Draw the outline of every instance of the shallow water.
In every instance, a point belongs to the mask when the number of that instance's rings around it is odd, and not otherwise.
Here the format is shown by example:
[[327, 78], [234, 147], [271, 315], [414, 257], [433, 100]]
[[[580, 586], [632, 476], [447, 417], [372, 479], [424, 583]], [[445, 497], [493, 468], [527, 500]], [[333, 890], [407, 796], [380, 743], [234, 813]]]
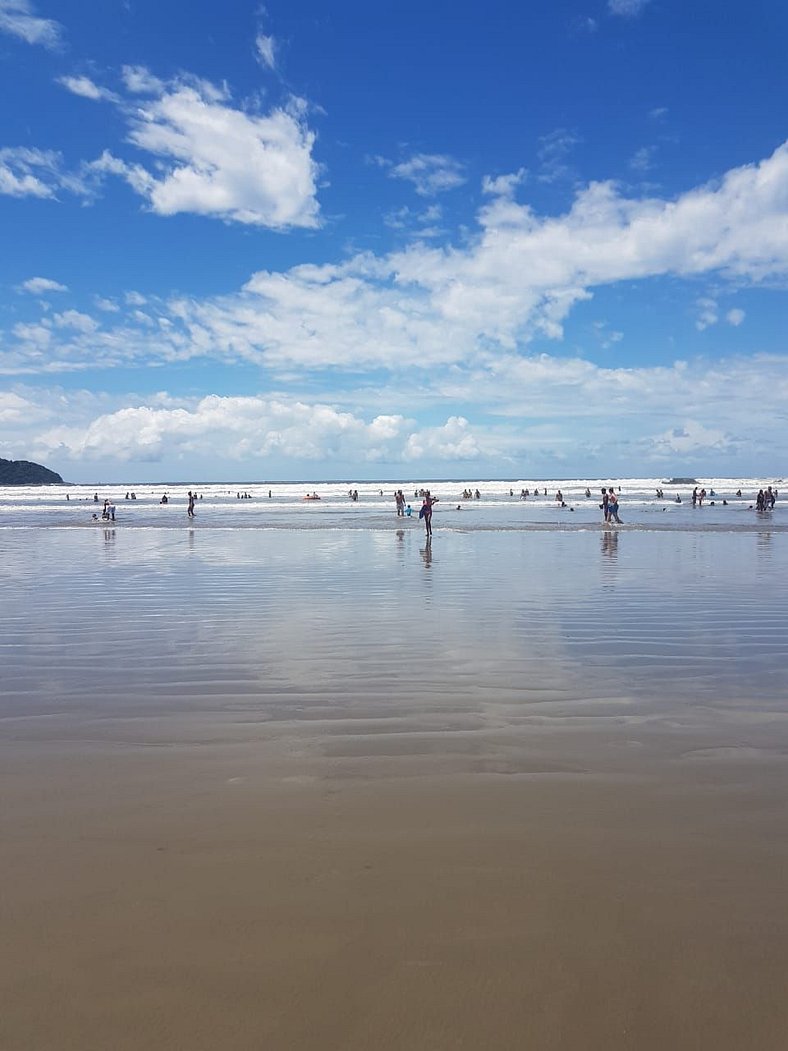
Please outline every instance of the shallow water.
[[458, 1047], [606, 1051], [781, 1049], [785, 1045], [788, 927], [784, 908], [788, 834], [788, 597], [788, 540], [781, 530], [440, 529], [429, 546], [419, 526], [390, 528], [66, 528], [17, 527], [0, 530], [0, 792], [3, 802], [0, 860], [4, 874], [0, 1044], [11, 1051], [147, 1051], [327, 1047], [353, 1051], [454, 1051]]
[[0, 658], [3, 666], [3, 715], [110, 718], [144, 714], [252, 713], [257, 720], [309, 723], [317, 738], [333, 719], [378, 720], [376, 733], [405, 720], [415, 732], [436, 722], [444, 729], [463, 726], [481, 735], [519, 730], [528, 720], [550, 728], [641, 723], [643, 727], [690, 726], [728, 735], [784, 734], [782, 719], [788, 711], [788, 591], [775, 585], [788, 569], [788, 545], [784, 534], [721, 532], [440, 532], [428, 546], [421, 531], [130, 530], [103, 528], [88, 531], [19, 529], [3, 534]]

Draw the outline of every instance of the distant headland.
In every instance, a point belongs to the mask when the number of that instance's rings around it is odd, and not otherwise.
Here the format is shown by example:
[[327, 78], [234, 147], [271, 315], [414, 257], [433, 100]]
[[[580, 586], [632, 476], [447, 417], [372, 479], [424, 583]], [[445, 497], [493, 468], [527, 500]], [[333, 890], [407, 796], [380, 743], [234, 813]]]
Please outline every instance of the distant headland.
[[14, 461], [0, 458], [0, 485], [4, 486], [19, 485], [30, 485], [63, 484], [63, 479], [59, 474], [39, 464], [24, 460]]

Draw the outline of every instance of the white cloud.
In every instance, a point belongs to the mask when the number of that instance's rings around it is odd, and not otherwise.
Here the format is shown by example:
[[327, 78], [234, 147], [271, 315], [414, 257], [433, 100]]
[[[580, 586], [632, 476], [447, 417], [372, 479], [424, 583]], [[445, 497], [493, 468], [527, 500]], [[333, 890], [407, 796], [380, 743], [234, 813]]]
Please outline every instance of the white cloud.
[[411, 182], [420, 196], [432, 196], [459, 187], [465, 183], [464, 168], [460, 162], [446, 155], [429, 154], [419, 153], [404, 161], [397, 163], [390, 162], [382, 158], [377, 158], [378, 163], [383, 167], [388, 168], [391, 177]]
[[651, 0], [608, 0], [608, 10], [611, 14], [626, 17], [635, 17], [641, 14]]
[[80, 196], [90, 196], [91, 190], [83, 175], [63, 171], [61, 155], [57, 152], [25, 147], [0, 147], [0, 193], [14, 197], [36, 197], [44, 199], [55, 198], [59, 189]]
[[742, 324], [746, 316], [744, 310], [737, 308], [733, 308], [726, 313], [726, 321], [732, 326], [737, 327]]
[[53, 324], [60, 328], [66, 328], [75, 330], [79, 332], [89, 334], [95, 332], [98, 327], [97, 322], [88, 315], [75, 310], [68, 310], [53, 316]]
[[62, 27], [56, 21], [39, 17], [33, 13], [34, 9], [28, 0], [0, 0], [0, 31], [8, 33], [21, 39], [30, 44], [38, 44], [50, 49], [55, 49], [60, 45]]
[[677, 455], [684, 457], [701, 454], [707, 455], [712, 452], [726, 452], [733, 444], [732, 437], [719, 428], [708, 428], [698, 421], [688, 420], [681, 426], [671, 428], [650, 440], [654, 455], [670, 459]]
[[709, 297], [701, 297], [696, 302], [699, 312], [696, 322], [696, 330], [702, 331], [709, 327], [717, 324], [719, 318], [717, 301]]
[[540, 137], [537, 155], [540, 162], [540, 168], [538, 177], [541, 182], [552, 183], [573, 176], [573, 171], [567, 162], [570, 154], [574, 147], [582, 142], [581, 138], [574, 132], [564, 128], [559, 128], [548, 134]]
[[489, 195], [498, 195], [506, 197], [512, 197], [518, 187], [525, 182], [527, 175], [526, 169], [520, 168], [515, 172], [495, 177], [489, 176], [484, 176], [482, 182], [482, 192]]
[[2, 148], [0, 152], [0, 193], [15, 197], [31, 196], [45, 198], [54, 196], [54, 190], [49, 184], [34, 173], [36, 169], [51, 173], [57, 155], [27, 148]]
[[[55, 340], [45, 367], [76, 368], [92, 362], [99, 351], [105, 364], [210, 358], [226, 362], [247, 361], [280, 374], [304, 371], [427, 368], [474, 362], [488, 354], [524, 353], [535, 338], [562, 339], [563, 322], [575, 305], [591, 297], [596, 287], [657, 276], [733, 278], [739, 284], [788, 275], [788, 144], [762, 162], [729, 171], [719, 182], [692, 190], [674, 199], [625, 197], [614, 183], [595, 183], [580, 190], [566, 214], [542, 217], [507, 194], [491, 195], [478, 214], [478, 229], [458, 246], [431, 246], [422, 239], [384, 257], [362, 252], [339, 265], [300, 265], [282, 273], [264, 271], [254, 274], [239, 293], [200, 301], [186, 298], [145, 304], [146, 315], [155, 320], [155, 335], [129, 317], [89, 340], [71, 339], [62, 350]], [[37, 371], [42, 360], [7, 342], [0, 368]], [[719, 318], [716, 299], [698, 304], [703, 328]]]
[[164, 82], [155, 76], [146, 68], [142, 66], [124, 66], [122, 70], [123, 81], [128, 91], [134, 94], [164, 94], [166, 88]]
[[656, 150], [656, 146], [648, 146], [638, 149], [629, 161], [629, 166], [632, 170], [643, 173], [649, 171], [653, 166], [653, 160]]
[[41, 415], [33, 402], [10, 391], [4, 392], [0, 390], [0, 425], [16, 424], [29, 424], [31, 420], [40, 421]]
[[601, 348], [607, 350], [624, 339], [624, 334], [620, 331], [610, 329], [608, 323], [604, 321], [598, 321], [593, 323], [593, 327]]
[[234, 460], [275, 455], [280, 458], [321, 462], [339, 458], [375, 461], [387, 455], [400, 456], [408, 440], [408, 421], [399, 416], [376, 416], [369, 422], [352, 413], [340, 411], [330, 405], [261, 397], [221, 397], [214, 394], [188, 406], [163, 404], [129, 406], [99, 416], [83, 426], [72, 425], [51, 427], [35, 438], [36, 449], [44, 455], [58, 454], [73, 460], [112, 458], [121, 461], [152, 461], [181, 452], [204, 455], [219, 455]]
[[[15, 388], [15, 399], [0, 399], [0, 425], [6, 410], [7, 431], [0, 426], [0, 448], [5, 434], [15, 434], [32, 459], [81, 462], [182, 462], [196, 466], [211, 457], [216, 462], [263, 460], [284, 470], [290, 461], [312, 462], [319, 477], [321, 464], [344, 463], [401, 465], [436, 470], [438, 464], [496, 464], [499, 471], [539, 459], [544, 463], [577, 462], [587, 448], [598, 449], [607, 471], [624, 456], [639, 466], [691, 459], [730, 469], [731, 459], [745, 453], [754, 465], [774, 446], [775, 413], [762, 413], [765, 401], [777, 408], [788, 404], [788, 358], [775, 356], [736, 357], [712, 363], [706, 360], [647, 368], [605, 368], [579, 358], [489, 356], [486, 360], [425, 374], [424, 385], [386, 385], [387, 414], [379, 416], [380, 390], [370, 388], [366, 402], [354, 387], [327, 403], [288, 395], [178, 399], [164, 392], [144, 398], [58, 390]], [[426, 409], [445, 422], [434, 424], [412, 418]], [[37, 406], [28, 418], [25, 400]]]
[[255, 41], [255, 50], [257, 58], [264, 67], [274, 71], [276, 65], [276, 42], [273, 36], [266, 35], [261, 32], [257, 34]]
[[155, 96], [129, 113], [130, 142], [157, 159], [153, 171], [113, 156], [107, 151], [90, 166], [93, 173], [121, 175], [137, 193], [145, 197], [152, 211], [162, 216], [188, 212], [245, 224], [281, 230], [293, 227], [313, 228], [319, 225], [319, 208], [316, 197], [317, 166], [311, 155], [316, 135], [305, 125], [300, 104], [294, 103], [292, 110], [275, 109], [265, 116], [254, 116], [232, 106], [225, 90], [194, 78], [185, 78], [167, 87], [138, 67], [123, 70], [128, 90]]
[[482, 452], [478, 439], [474, 434], [468, 420], [460, 416], [453, 416], [443, 426], [426, 428], [409, 436], [406, 443], [403, 458], [405, 462], [417, 461], [427, 459], [434, 461], [469, 461], [478, 459]]
[[83, 75], [77, 76], [64, 76], [59, 78], [58, 82], [68, 90], [74, 94], [88, 99], [97, 101], [102, 99], [115, 100], [116, 96], [112, 92], [98, 86], [89, 78]]
[[50, 292], [64, 292], [68, 291], [67, 286], [51, 279], [40, 277], [36, 277], [25, 280], [18, 289], [38, 295]]
[[419, 239], [441, 236], [445, 231], [440, 224], [442, 217], [442, 208], [437, 204], [432, 204], [422, 210], [418, 211], [405, 206], [390, 212], [384, 216], [384, 222], [388, 228], [398, 230], [406, 230]]

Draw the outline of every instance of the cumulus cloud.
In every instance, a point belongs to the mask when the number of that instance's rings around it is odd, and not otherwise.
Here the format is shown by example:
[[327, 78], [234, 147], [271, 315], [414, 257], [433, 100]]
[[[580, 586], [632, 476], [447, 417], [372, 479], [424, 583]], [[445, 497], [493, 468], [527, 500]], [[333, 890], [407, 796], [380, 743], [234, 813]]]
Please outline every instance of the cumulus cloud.
[[[386, 384], [387, 414], [379, 414], [380, 390], [370, 390], [366, 403], [356, 387], [335, 395], [331, 403], [287, 394], [238, 397], [175, 398], [164, 392], [145, 398], [74, 391], [15, 388], [13, 399], [0, 395], [0, 449], [5, 433], [22, 437], [31, 458], [44, 460], [202, 463], [207, 459], [242, 462], [258, 460], [283, 466], [289, 462], [331, 463], [384, 464], [436, 470], [438, 464], [493, 464], [513, 472], [525, 459], [557, 464], [569, 457], [576, 466], [586, 449], [598, 449], [608, 471], [622, 452], [639, 464], [653, 463], [658, 470], [678, 457], [729, 467], [733, 457], [745, 453], [754, 464], [774, 445], [775, 413], [762, 413], [764, 402], [776, 407], [788, 405], [788, 359], [784, 356], [740, 356], [713, 362], [700, 360], [653, 367], [609, 368], [578, 358], [541, 356], [498, 355], [428, 373], [417, 392], [412, 385]], [[620, 424], [610, 428], [611, 414]]]
[[[80, 368], [100, 351], [107, 362], [188, 360], [197, 357], [250, 362], [282, 374], [294, 371], [430, 368], [470, 362], [488, 353], [525, 353], [534, 339], [562, 339], [564, 319], [598, 287], [657, 276], [733, 278], [739, 284], [788, 275], [788, 145], [783, 145], [768, 159], [727, 172], [718, 182], [694, 189], [674, 199], [626, 196], [614, 182], [593, 183], [579, 190], [563, 215], [543, 216], [516, 200], [507, 181], [494, 183], [499, 192], [489, 194], [478, 214], [477, 229], [458, 245], [433, 246], [420, 239], [389, 255], [360, 253], [339, 264], [300, 265], [283, 272], [259, 271], [235, 294], [202, 300], [185, 297], [145, 304], [146, 320], [124, 315], [115, 329], [104, 330], [81, 342], [76, 333], [65, 348], [52, 345], [46, 367]], [[41, 357], [27, 357], [26, 345], [7, 344], [0, 367], [39, 369]], [[698, 303], [702, 327], [715, 323], [719, 315], [716, 300]]]
[[42, 277], [36, 277], [25, 280], [19, 287], [19, 290], [28, 292], [38, 295], [44, 294], [50, 292], [65, 292], [69, 289], [64, 285], [54, 280]]
[[469, 461], [478, 459], [481, 454], [479, 440], [474, 434], [468, 420], [460, 416], [450, 417], [443, 426], [426, 428], [410, 435], [406, 443], [403, 458], [405, 462], [417, 461], [427, 459], [434, 461]]
[[55, 326], [59, 328], [65, 328], [88, 334], [95, 332], [98, 327], [97, 322], [88, 315], [75, 310], [68, 310], [54, 315], [52, 321]]
[[183, 453], [211, 455], [218, 453], [228, 459], [264, 458], [275, 454], [278, 458], [324, 462], [342, 458], [373, 462], [388, 456], [400, 457], [410, 435], [406, 418], [394, 415], [373, 417], [369, 420], [326, 404], [262, 397], [224, 397], [212, 395], [190, 405], [141, 405], [125, 407], [98, 416], [83, 426], [56, 426], [45, 430], [34, 439], [37, 451], [77, 460], [110, 458], [122, 461], [157, 461], [164, 455]]
[[244, 224], [282, 230], [295, 227], [312, 228], [319, 226], [319, 208], [316, 196], [317, 165], [312, 156], [315, 136], [305, 123], [302, 106], [294, 102], [290, 108], [277, 108], [260, 117], [233, 106], [226, 90], [196, 78], [184, 78], [167, 85], [139, 67], [125, 67], [124, 78], [128, 91], [149, 96], [144, 103], [125, 110], [129, 124], [129, 142], [156, 159], [152, 169], [120, 158], [107, 151], [89, 167], [94, 174], [122, 176], [136, 193], [144, 197], [153, 213], [166, 216], [187, 212]]
[[396, 164], [381, 157], [376, 158], [377, 163], [388, 170], [391, 177], [411, 182], [420, 196], [432, 196], [462, 186], [466, 181], [462, 163], [446, 155], [420, 153]]
[[489, 176], [484, 176], [482, 182], [482, 190], [484, 194], [512, 197], [519, 186], [523, 184], [527, 176], [526, 169], [521, 168], [513, 173], [509, 173], [495, 177]]
[[56, 21], [40, 17], [35, 14], [33, 6], [28, 0], [0, 0], [0, 31], [17, 37], [30, 44], [38, 44], [49, 49], [55, 49], [60, 45], [62, 28]]
[[4, 392], [0, 390], [0, 425], [29, 423], [31, 418], [37, 421], [40, 419], [40, 414], [37, 410], [35, 404], [28, 399], [10, 391]]
[[706, 455], [712, 452], [727, 452], [734, 443], [733, 439], [721, 429], [707, 427], [695, 420], [688, 420], [681, 426], [673, 427], [652, 439], [650, 443], [654, 454], [665, 459], [671, 459], [677, 455], [684, 457], [701, 454]]

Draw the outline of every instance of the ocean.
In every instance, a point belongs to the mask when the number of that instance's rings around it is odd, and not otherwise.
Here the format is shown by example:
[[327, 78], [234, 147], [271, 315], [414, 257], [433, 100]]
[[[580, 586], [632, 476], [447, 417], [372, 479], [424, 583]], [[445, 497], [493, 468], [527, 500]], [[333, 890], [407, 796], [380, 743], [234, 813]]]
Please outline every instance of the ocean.
[[[577, 479], [432, 481], [428, 480], [300, 482], [200, 483], [155, 484], [142, 482], [31, 487], [0, 487], [0, 527], [93, 527], [106, 498], [115, 503], [117, 528], [186, 528], [385, 529], [418, 527], [419, 490], [427, 488], [439, 499], [432, 522], [435, 530], [467, 531], [491, 529], [582, 529], [602, 527], [600, 487], [614, 486], [620, 502], [620, 515], [626, 529], [671, 530], [728, 529], [737, 530], [786, 529], [779, 499], [773, 512], [756, 513], [754, 500], [759, 489], [768, 486], [787, 492], [782, 478], [711, 478], [702, 480], [708, 495], [703, 507], [692, 508], [692, 485], [671, 485], [661, 478], [623, 478], [619, 479]], [[412, 519], [404, 521], [395, 514], [394, 490], [401, 488], [412, 509]], [[195, 519], [190, 522], [186, 515], [188, 489], [198, 492]], [[321, 499], [307, 502], [304, 497], [315, 492]], [[555, 498], [559, 490], [563, 496], [564, 508]], [[519, 497], [525, 488], [531, 493], [525, 500]], [[474, 496], [468, 500], [462, 495], [469, 490]], [[348, 494], [358, 491], [357, 502]], [[166, 493], [168, 504], [160, 503]]]

